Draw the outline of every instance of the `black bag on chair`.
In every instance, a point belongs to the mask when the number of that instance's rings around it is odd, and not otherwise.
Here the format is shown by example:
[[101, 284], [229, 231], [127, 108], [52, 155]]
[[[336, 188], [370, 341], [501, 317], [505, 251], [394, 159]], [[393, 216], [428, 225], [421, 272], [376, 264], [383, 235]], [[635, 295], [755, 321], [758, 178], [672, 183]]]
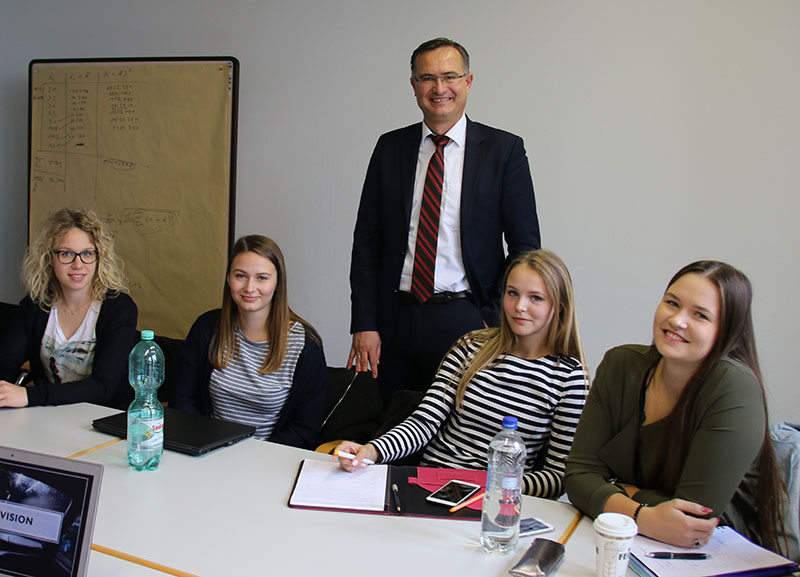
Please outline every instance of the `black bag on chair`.
[[348, 440], [363, 444], [374, 438], [376, 430], [383, 420], [382, 403], [377, 384], [369, 372], [355, 373], [352, 369], [328, 367], [329, 392], [326, 411], [319, 438], [319, 444], [340, 440]]

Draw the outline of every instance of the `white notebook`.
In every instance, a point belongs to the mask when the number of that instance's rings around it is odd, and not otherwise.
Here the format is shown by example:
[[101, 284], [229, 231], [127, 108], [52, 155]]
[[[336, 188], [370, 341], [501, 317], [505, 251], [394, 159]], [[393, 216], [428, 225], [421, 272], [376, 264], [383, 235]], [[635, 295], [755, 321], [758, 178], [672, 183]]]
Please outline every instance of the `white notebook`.
[[[631, 566], [637, 574], [647, 577], [702, 577], [743, 574], [754, 575], [783, 575], [785, 571], [793, 565], [792, 561], [765, 549], [751, 542], [730, 527], [724, 526], [716, 528], [713, 536], [709, 543], [700, 549], [687, 549], [669, 545], [641, 536], [635, 538], [630, 551], [632, 558]], [[697, 552], [709, 554], [710, 558], [703, 560], [661, 560], [647, 557], [648, 552]]]
[[351, 473], [342, 470], [337, 461], [325, 461], [304, 459], [294, 489], [289, 501], [290, 506], [384, 512], [388, 470], [388, 465], [373, 465]]

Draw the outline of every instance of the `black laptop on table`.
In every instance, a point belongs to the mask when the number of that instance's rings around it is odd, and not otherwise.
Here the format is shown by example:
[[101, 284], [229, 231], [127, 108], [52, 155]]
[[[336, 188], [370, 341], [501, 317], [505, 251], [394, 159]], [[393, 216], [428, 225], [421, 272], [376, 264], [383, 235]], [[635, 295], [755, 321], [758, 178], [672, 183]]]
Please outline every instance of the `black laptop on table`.
[[[253, 435], [256, 429], [252, 426], [226, 421], [203, 415], [185, 412], [169, 407], [165, 407], [164, 438], [164, 448], [194, 456], [203, 455], [218, 448], [234, 444]], [[123, 412], [97, 419], [92, 422], [93, 427], [102, 432], [125, 438], [127, 434], [127, 412]]]

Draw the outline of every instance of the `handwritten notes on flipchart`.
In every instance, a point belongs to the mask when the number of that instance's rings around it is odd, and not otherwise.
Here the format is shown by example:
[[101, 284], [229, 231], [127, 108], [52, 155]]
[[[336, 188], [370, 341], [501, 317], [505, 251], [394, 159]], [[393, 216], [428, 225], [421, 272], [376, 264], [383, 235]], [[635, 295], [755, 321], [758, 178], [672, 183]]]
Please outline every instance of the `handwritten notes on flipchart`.
[[50, 213], [66, 206], [93, 209], [115, 231], [115, 248], [124, 262], [133, 297], [139, 307], [139, 328], [152, 328], [159, 334], [183, 338], [192, 321], [202, 312], [220, 305], [232, 219], [233, 171], [236, 96], [234, 91], [237, 68], [233, 59], [212, 59], [112, 61], [33, 61], [30, 68], [30, 235]]

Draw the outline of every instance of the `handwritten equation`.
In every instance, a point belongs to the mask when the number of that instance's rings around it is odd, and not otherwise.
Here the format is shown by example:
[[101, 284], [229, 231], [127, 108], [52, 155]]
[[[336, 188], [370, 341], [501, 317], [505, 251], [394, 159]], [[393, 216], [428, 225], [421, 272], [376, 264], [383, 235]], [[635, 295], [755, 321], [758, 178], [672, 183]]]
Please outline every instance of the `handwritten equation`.
[[112, 213], [108, 213], [104, 216], [103, 220], [114, 228], [123, 227], [132, 227], [135, 233], [141, 235], [148, 235], [158, 233], [169, 229], [175, 226], [180, 216], [180, 212], [176, 210], [172, 210], [140, 208], [125, 208], [119, 216]]

